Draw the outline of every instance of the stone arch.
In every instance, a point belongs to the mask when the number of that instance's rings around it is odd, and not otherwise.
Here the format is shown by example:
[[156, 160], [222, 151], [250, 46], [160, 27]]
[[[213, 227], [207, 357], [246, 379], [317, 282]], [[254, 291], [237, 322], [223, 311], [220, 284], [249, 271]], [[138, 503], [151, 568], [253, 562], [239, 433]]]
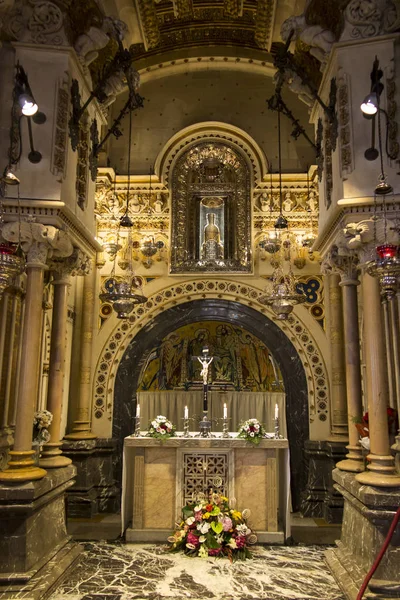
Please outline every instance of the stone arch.
[[234, 301], [215, 299], [191, 300], [184, 304], [170, 308], [153, 319], [150, 325], [142, 329], [128, 345], [118, 366], [115, 381], [113, 423], [113, 436], [122, 443], [122, 439], [133, 432], [133, 416], [134, 400], [141, 371], [151, 351], [170, 332], [181, 326], [198, 321], [215, 320], [238, 323], [251, 333], [255, 335], [269, 347], [282, 372], [286, 395], [287, 414], [293, 417], [287, 420], [288, 433], [291, 455], [292, 493], [293, 503], [295, 510], [299, 507], [301, 491], [305, 489], [306, 481], [306, 473], [303, 450], [305, 441], [309, 438], [308, 415], [308, 394], [305, 370], [300, 357], [291, 341], [273, 321], [253, 308]]
[[[257, 300], [263, 292], [259, 289], [246, 283], [229, 280], [222, 281], [212, 277], [183, 281], [179, 281], [162, 289], [157, 289], [149, 297], [147, 303], [136, 308], [135, 313], [126, 321], [118, 321], [113, 315], [100, 336], [105, 342], [98, 361], [93, 384], [93, 430], [110, 431], [106, 435], [112, 434], [107, 423], [113, 422], [115, 384], [121, 360], [132, 340], [136, 340], [141, 331], [150, 332], [157, 316], [165, 320], [166, 311], [170, 308], [179, 306], [195, 300], [222, 300], [231, 301], [236, 306], [243, 305], [252, 309], [256, 315], [258, 312], [263, 319], [266, 315], [271, 321], [274, 315], [270, 309], [260, 304]], [[310, 332], [310, 317], [306, 308], [300, 307], [284, 322], [277, 322], [273, 325], [282, 332], [282, 336], [290, 341], [296, 352], [305, 373], [306, 391], [309, 407], [305, 406], [305, 411], [310, 427], [314, 432], [314, 439], [323, 439], [327, 433], [315, 436], [318, 426], [329, 427], [328, 376], [324, 358], [316, 338]], [[125, 435], [131, 434], [133, 425], [130, 413], [134, 398], [129, 398], [126, 404], [126, 413], [123, 418], [129, 429]], [[114, 419], [113, 435], [122, 436]]]
[[175, 166], [180, 157], [191, 145], [201, 142], [213, 141], [216, 142], [224, 142], [231, 146], [237, 152], [245, 157], [252, 176], [253, 182], [260, 181], [267, 175], [269, 167], [267, 158], [261, 149], [252, 137], [243, 130], [230, 124], [214, 121], [210, 121], [196, 124], [183, 129], [173, 136], [170, 139], [160, 152], [155, 163], [155, 171], [161, 181], [167, 186], [170, 184], [170, 178]]

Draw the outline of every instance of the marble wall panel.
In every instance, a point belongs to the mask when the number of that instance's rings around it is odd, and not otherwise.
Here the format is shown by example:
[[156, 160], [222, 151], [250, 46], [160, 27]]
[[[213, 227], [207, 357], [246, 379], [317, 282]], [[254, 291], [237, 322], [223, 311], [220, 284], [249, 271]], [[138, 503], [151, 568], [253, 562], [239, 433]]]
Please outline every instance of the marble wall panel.
[[225, 300], [205, 299], [186, 303], [169, 309], [158, 315], [136, 335], [127, 348], [117, 371], [114, 392], [113, 437], [118, 440], [118, 447], [115, 457], [115, 479], [121, 483], [123, 439], [134, 431], [135, 404], [136, 392], [141, 371], [146, 362], [151, 349], [158, 345], [167, 333], [180, 327], [197, 321], [216, 320], [239, 324], [266, 344], [271, 351], [283, 375], [286, 394], [286, 409], [291, 462], [291, 489], [293, 510], [299, 510], [301, 494], [306, 488], [307, 478], [304, 455], [304, 443], [309, 437], [308, 402], [307, 382], [301, 359], [287, 336], [274, 322], [256, 310], [238, 303]]
[[251, 510], [251, 517], [249, 521], [253, 529], [257, 531], [268, 531], [267, 498], [267, 487], [268, 485], [266, 464], [267, 460], [268, 450], [250, 448], [246, 449], [235, 450], [235, 484], [236, 508], [241, 511], [246, 508]]
[[144, 477], [144, 481], [143, 522], [144, 528], [161, 529], [173, 529], [175, 518], [176, 476], [176, 449], [166, 449], [161, 446], [160, 448], [146, 448], [145, 452]]

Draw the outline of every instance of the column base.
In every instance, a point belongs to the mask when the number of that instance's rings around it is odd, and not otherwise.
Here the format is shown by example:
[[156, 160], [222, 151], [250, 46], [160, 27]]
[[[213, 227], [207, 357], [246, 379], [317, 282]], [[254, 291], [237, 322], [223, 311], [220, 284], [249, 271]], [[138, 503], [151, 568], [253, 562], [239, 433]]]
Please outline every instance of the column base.
[[49, 442], [44, 445], [39, 462], [40, 467], [49, 468], [61, 468], [70, 465], [73, 461], [67, 457], [63, 455], [61, 448], [62, 442], [58, 441], [59, 442]]
[[[396, 491], [376, 489], [357, 483], [358, 476], [335, 469], [332, 474], [338, 490], [344, 497], [344, 514], [341, 535], [341, 540], [336, 542], [336, 547], [325, 552], [328, 565], [339, 585], [348, 599], [355, 600], [362, 583], [374, 560], [381, 548], [400, 502], [400, 492]], [[399, 598], [400, 582], [398, 565], [399, 540], [395, 533], [386, 551], [378, 568], [370, 582], [365, 597], [383, 600], [391, 598]], [[354, 535], [357, 531], [361, 535]]]
[[53, 471], [40, 481], [35, 481], [18, 485], [0, 486], [0, 501], [1, 505], [0, 526], [2, 534], [0, 540], [0, 600], [9, 600], [21, 598], [32, 600], [48, 597], [52, 589], [57, 586], [65, 574], [66, 569], [73, 564], [81, 550], [80, 546], [72, 541], [66, 530], [65, 517], [65, 492], [72, 484], [76, 469], [70, 466], [66, 468]]
[[13, 451], [8, 452], [11, 459], [8, 463], [9, 468], [4, 471], [0, 472], [0, 483], [5, 483], [3, 484], [39, 480], [46, 476], [46, 470], [34, 465], [33, 455], [35, 454], [35, 450], [25, 451]]
[[86, 421], [75, 421], [73, 427], [73, 431], [63, 437], [66, 439], [75, 440], [85, 440], [96, 439], [98, 436], [92, 433], [90, 427], [90, 423]]
[[336, 467], [343, 471], [353, 472], [357, 473], [365, 470], [364, 458], [362, 454], [362, 450], [360, 445], [353, 446], [349, 445], [345, 448], [349, 450], [349, 451], [345, 459], [336, 463]]
[[394, 487], [392, 488], [400, 487], [400, 475], [395, 472], [394, 460], [393, 456], [389, 455], [385, 456], [377, 455], [371, 453], [366, 458], [371, 461], [367, 467], [367, 471], [360, 473], [355, 476], [356, 481], [365, 485], [368, 485], [376, 487]]

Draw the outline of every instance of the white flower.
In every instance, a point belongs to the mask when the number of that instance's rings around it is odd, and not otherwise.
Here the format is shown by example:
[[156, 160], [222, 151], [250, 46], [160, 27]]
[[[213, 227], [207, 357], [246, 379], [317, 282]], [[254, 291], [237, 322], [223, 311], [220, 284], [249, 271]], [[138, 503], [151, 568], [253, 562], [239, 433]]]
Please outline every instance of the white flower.
[[223, 542], [223, 537], [222, 535], [218, 535], [217, 537], [216, 535], [216, 541], [220, 544], [224, 543]]
[[247, 526], [246, 524], [238, 524], [236, 530], [237, 528], [237, 532], [242, 535], [248, 535], [252, 532], [251, 531]]
[[231, 538], [227, 545], [233, 549], [236, 549], [237, 547], [237, 546], [236, 542], [234, 538]]
[[206, 538], [204, 535], [200, 535], [202, 536], [199, 536], [199, 542], [201, 543], [205, 542]]
[[194, 512], [198, 512], [202, 510], [202, 505], [198, 505], [194, 507]]
[[190, 526], [191, 525], [195, 522], [195, 518], [193, 517], [188, 517], [185, 522], [186, 522], [186, 524]]
[[165, 434], [166, 432], [166, 430], [162, 429], [161, 430], [161, 434]]
[[255, 435], [255, 433], [254, 432], [250, 432], [249, 436], [250, 435], [252, 437], [256, 436]]
[[151, 423], [152, 427], [156, 429], [158, 425], [157, 421], [153, 420], [155, 421], [151, 421], [153, 422]]
[[202, 534], [206, 534], [209, 530], [210, 528], [210, 524], [206, 522], [202, 522], [204, 523], [199, 523], [197, 526], [197, 530], [199, 530]]

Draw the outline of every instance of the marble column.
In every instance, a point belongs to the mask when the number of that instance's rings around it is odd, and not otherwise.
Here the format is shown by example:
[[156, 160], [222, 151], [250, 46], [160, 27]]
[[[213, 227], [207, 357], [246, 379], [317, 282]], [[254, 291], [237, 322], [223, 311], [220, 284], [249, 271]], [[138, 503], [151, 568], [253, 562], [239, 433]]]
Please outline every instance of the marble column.
[[[390, 326], [392, 334], [394, 367], [395, 381], [395, 393], [397, 406], [396, 406], [399, 419], [400, 419], [400, 353], [399, 326], [396, 301], [396, 296], [392, 296], [389, 301]], [[400, 427], [396, 436], [395, 444], [391, 447], [396, 453], [396, 458], [395, 460], [397, 469], [400, 473]]]
[[91, 370], [92, 346], [94, 323], [94, 312], [96, 285], [96, 270], [93, 266], [89, 274], [85, 276], [83, 288], [82, 311], [81, 337], [80, 354], [80, 379], [79, 394], [76, 411], [77, 417], [73, 424], [72, 432], [65, 436], [66, 439], [75, 440], [95, 439], [97, 436], [91, 432], [91, 420], [90, 416], [91, 410], [92, 393], [91, 386]]
[[0, 482], [7, 483], [11, 481], [15, 483], [40, 479], [46, 475], [46, 471], [34, 465], [32, 445], [32, 437], [33, 419], [38, 393], [40, 361], [40, 354], [38, 350], [40, 346], [41, 335], [43, 288], [48, 246], [34, 241], [29, 251], [26, 269], [27, 276], [25, 304], [25, 315], [23, 327], [20, 374], [13, 450], [10, 453], [9, 468], [0, 473]]
[[327, 274], [328, 286], [329, 310], [329, 329], [328, 336], [330, 344], [331, 366], [331, 435], [327, 440], [333, 442], [345, 442], [349, 441], [348, 434], [346, 388], [346, 376], [344, 354], [343, 321], [343, 314], [342, 291], [340, 287], [340, 275], [337, 273], [331, 273]]
[[[9, 298], [9, 294], [7, 290], [3, 294], [1, 301], [1, 310], [0, 333], [0, 378], [2, 378], [3, 372], [4, 360], [6, 353], [5, 354], [6, 340], [6, 333], [8, 317]], [[4, 431], [8, 424], [8, 404], [4, 398], [4, 404], [2, 408], [1, 430]]]
[[394, 358], [392, 354], [392, 333], [390, 323], [389, 307], [387, 298], [384, 298], [382, 302], [384, 325], [385, 338], [386, 354], [386, 358], [388, 374], [388, 383], [389, 405], [390, 407], [395, 408], [396, 402], [395, 396], [394, 379]]
[[[4, 352], [8, 357], [7, 366], [3, 375], [4, 387], [4, 402], [2, 414], [2, 428], [6, 428], [9, 432], [12, 422], [12, 415], [11, 398], [12, 385], [15, 381], [16, 376], [15, 371], [15, 364], [14, 355], [16, 343], [16, 330], [19, 305], [19, 298], [22, 292], [17, 288], [12, 288], [11, 305], [11, 311], [6, 350], [4, 347]], [[21, 320], [21, 312], [19, 317]]]
[[356, 269], [352, 266], [342, 273], [340, 285], [342, 287], [344, 334], [344, 342], [346, 377], [347, 408], [348, 418], [349, 445], [345, 448], [349, 450], [345, 460], [337, 462], [336, 467], [344, 471], [359, 472], [364, 471], [364, 461], [359, 440], [359, 434], [355, 423], [361, 421], [362, 415], [362, 397], [361, 374], [360, 344], [359, 329], [357, 287], [359, 283]]
[[64, 467], [72, 463], [71, 459], [62, 454], [60, 435], [62, 412], [63, 389], [65, 372], [66, 346], [66, 333], [67, 323], [69, 278], [66, 273], [55, 273], [55, 278], [52, 282], [54, 289], [50, 352], [49, 377], [47, 400], [47, 409], [53, 414], [53, 420], [49, 427], [50, 439], [43, 447], [39, 466], [46, 468], [55, 468]]
[[368, 461], [367, 470], [362, 473], [358, 473], [355, 478], [359, 483], [379, 487], [400, 487], [400, 476], [395, 473], [394, 459], [390, 452], [387, 412], [388, 402], [388, 378], [386, 362], [383, 319], [379, 283], [377, 279], [364, 272], [362, 278], [362, 283], [364, 314], [364, 336], [366, 367], [366, 383], [367, 387], [370, 443], [370, 453], [367, 457]]

